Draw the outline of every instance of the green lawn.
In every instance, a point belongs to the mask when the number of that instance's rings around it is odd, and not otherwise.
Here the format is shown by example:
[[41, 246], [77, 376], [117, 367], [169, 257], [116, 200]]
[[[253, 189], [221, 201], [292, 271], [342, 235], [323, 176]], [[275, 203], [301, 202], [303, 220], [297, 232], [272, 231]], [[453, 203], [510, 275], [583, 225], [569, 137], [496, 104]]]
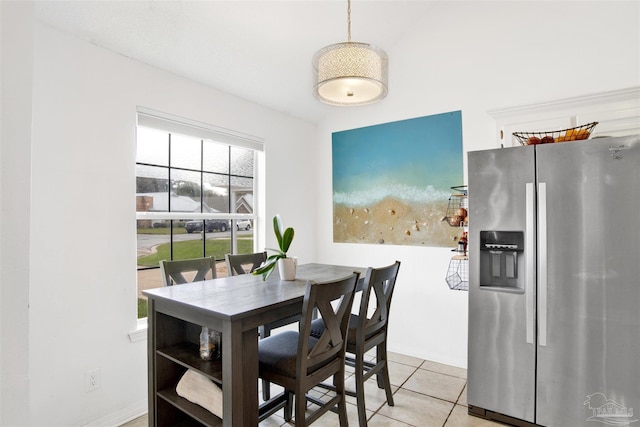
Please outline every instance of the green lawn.
[[[174, 242], [174, 259], [198, 258], [203, 256], [202, 251], [202, 240], [190, 240], [192, 241]], [[231, 245], [230, 239], [210, 239], [206, 241], [206, 251], [207, 255], [213, 255], [217, 261], [224, 260], [226, 253], [230, 253]], [[142, 266], [157, 267], [160, 260], [170, 259], [170, 243], [158, 245], [156, 253], [144, 257], [138, 258], [137, 265]], [[253, 237], [248, 238], [237, 238], [238, 253], [249, 253], [253, 252]], [[147, 301], [142, 298], [138, 298], [138, 318], [143, 318], [147, 317]]]
[[[179, 259], [198, 258], [203, 256], [202, 247], [202, 240], [189, 240], [191, 241], [177, 242], [173, 243], [174, 252], [173, 259]], [[231, 241], [228, 239], [210, 239], [206, 240], [206, 252], [207, 256], [212, 255], [218, 260], [224, 260], [225, 254], [231, 253]], [[137, 263], [140, 266], [146, 266], [150, 267], [159, 265], [159, 261], [170, 259], [170, 243], [158, 245], [156, 253], [146, 256], [138, 258]], [[249, 253], [253, 252], [253, 238], [237, 238], [238, 248], [238, 253]]]
[[138, 319], [144, 318], [148, 317], [148, 307], [147, 300], [146, 300], [142, 298], [138, 298]]

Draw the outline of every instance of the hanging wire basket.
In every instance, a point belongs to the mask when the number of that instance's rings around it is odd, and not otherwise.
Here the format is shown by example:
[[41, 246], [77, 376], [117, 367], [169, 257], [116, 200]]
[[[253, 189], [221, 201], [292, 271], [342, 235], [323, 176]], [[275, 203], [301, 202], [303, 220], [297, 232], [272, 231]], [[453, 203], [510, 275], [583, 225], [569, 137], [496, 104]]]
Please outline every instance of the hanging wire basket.
[[585, 140], [589, 138], [598, 122], [594, 122], [567, 129], [552, 131], [530, 132], [514, 132], [513, 135], [521, 145], [535, 145], [539, 144], [563, 142], [581, 140]]
[[446, 277], [446, 281], [450, 289], [468, 291], [469, 275], [469, 271], [468, 256], [464, 255], [456, 255], [451, 258]]
[[447, 221], [450, 226], [455, 227], [465, 226], [468, 225], [468, 207], [467, 186], [458, 186], [450, 188], [456, 192], [449, 197], [447, 209], [443, 221]]

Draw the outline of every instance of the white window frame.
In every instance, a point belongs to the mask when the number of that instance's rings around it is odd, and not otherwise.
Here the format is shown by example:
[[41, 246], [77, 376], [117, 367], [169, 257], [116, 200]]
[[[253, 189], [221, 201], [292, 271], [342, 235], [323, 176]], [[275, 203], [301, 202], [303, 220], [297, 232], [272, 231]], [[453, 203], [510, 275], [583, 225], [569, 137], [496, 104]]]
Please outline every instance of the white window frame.
[[[226, 144], [237, 147], [251, 149], [255, 151], [258, 155], [264, 152], [264, 139], [259, 137], [219, 127], [202, 122], [173, 115], [144, 107], [137, 106], [137, 125], [170, 133], [174, 133], [209, 141]], [[254, 210], [252, 214], [227, 213], [190, 213], [189, 218], [193, 220], [220, 219], [229, 219], [233, 221], [231, 226], [235, 226], [235, 220], [244, 219], [251, 219], [254, 225], [258, 223], [258, 213], [260, 204], [258, 168], [260, 162], [257, 155], [254, 162], [254, 190], [253, 194]], [[136, 220], [177, 220], [185, 218], [184, 212], [136, 212]], [[128, 334], [132, 343], [146, 339], [147, 318], [137, 319], [137, 328]], [[237, 250], [236, 240], [232, 238], [232, 253]], [[254, 228], [254, 250], [258, 244], [258, 238]]]
[[[197, 121], [180, 117], [166, 113], [139, 106], [137, 110], [137, 125], [171, 133], [175, 133], [239, 147], [251, 149], [258, 152], [264, 152], [264, 139], [259, 137], [234, 131]], [[189, 213], [190, 219], [196, 220], [217, 219], [229, 219], [233, 220], [244, 219], [251, 219], [255, 225], [257, 221], [257, 208], [252, 214], [224, 213]], [[184, 218], [184, 213], [176, 212], [136, 212], [136, 220], [176, 220]], [[255, 185], [254, 188], [254, 205], [259, 207], [259, 194]], [[254, 183], [257, 178], [257, 158], [254, 167]]]

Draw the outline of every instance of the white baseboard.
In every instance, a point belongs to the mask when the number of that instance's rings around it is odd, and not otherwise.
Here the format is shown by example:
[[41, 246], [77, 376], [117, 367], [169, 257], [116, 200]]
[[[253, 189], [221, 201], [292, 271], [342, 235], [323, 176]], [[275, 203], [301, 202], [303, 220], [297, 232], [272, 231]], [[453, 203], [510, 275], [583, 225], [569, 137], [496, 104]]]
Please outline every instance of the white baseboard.
[[145, 399], [137, 402], [134, 404], [89, 423], [83, 427], [117, 427], [123, 424], [141, 416], [148, 412], [148, 400]]

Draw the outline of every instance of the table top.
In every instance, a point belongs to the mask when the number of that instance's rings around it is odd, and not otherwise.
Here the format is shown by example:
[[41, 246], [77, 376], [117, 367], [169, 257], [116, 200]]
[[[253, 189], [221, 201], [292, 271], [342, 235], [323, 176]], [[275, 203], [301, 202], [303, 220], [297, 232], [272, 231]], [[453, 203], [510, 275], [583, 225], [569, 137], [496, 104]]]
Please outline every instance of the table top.
[[316, 282], [333, 281], [349, 276], [352, 272], [359, 272], [363, 278], [367, 268], [312, 263], [299, 265], [296, 271], [296, 281], [280, 281], [277, 268], [266, 281], [262, 281], [262, 276], [250, 274], [220, 278], [204, 281], [146, 290], [142, 293], [151, 299], [166, 300], [193, 308], [210, 312], [220, 318], [235, 319], [273, 309], [281, 305], [289, 304], [297, 300], [301, 302], [304, 297], [307, 281], [311, 280]]

